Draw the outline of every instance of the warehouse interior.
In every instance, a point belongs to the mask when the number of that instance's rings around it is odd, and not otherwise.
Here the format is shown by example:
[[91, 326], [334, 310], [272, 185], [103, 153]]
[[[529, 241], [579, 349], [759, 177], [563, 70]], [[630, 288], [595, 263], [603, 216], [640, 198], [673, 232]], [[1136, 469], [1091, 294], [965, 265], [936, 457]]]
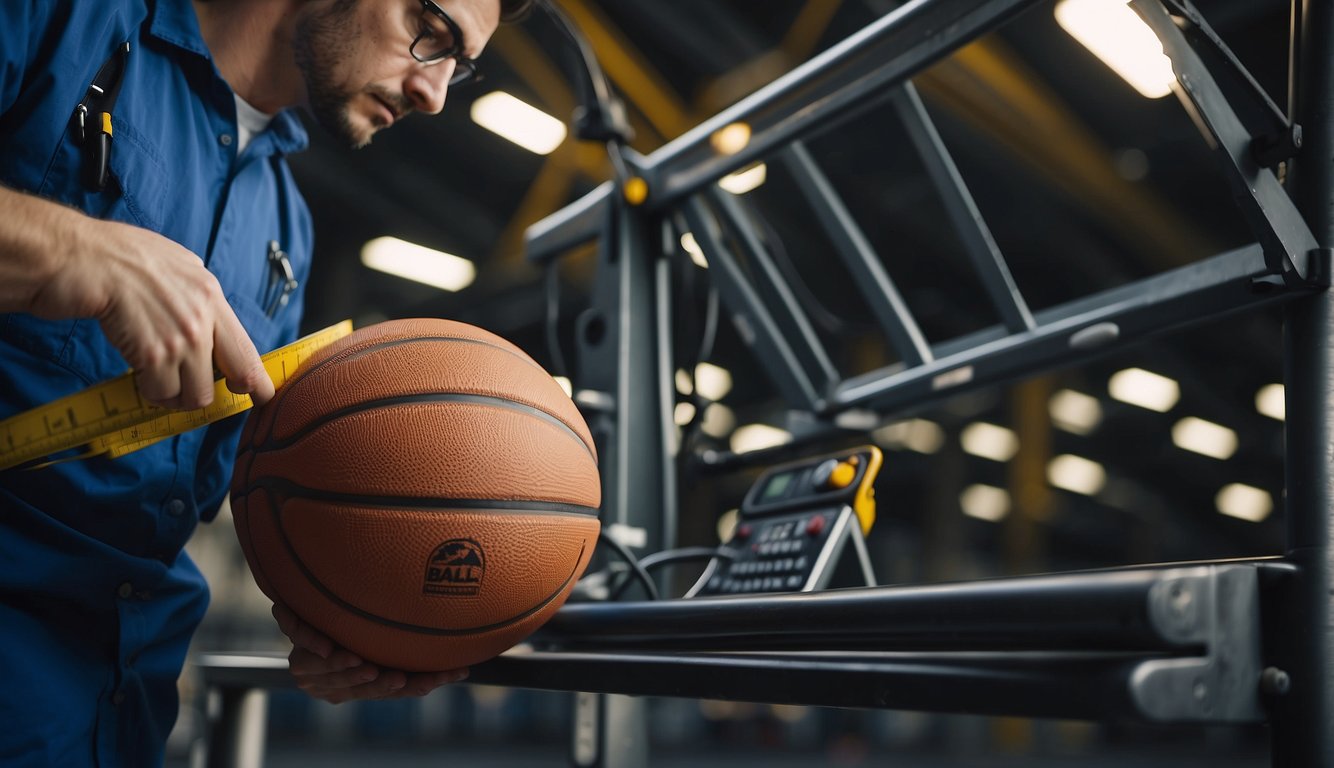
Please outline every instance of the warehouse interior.
[[[1229, 315], [1041, 372], [897, 410], [851, 412], [831, 431], [812, 430], [809, 416], [791, 408], [728, 316], [708, 324], [710, 265], [691, 238], [671, 242], [678, 498], [677, 546], [715, 546], [731, 537], [743, 498], [766, 467], [861, 443], [883, 450], [875, 525], [865, 541], [880, 585], [916, 585], [1155, 563], [1262, 557], [1283, 553], [1284, 444], [1282, 311], [1272, 306]], [[359, 327], [399, 317], [441, 317], [479, 325], [514, 342], [579, 394], [570, 354], [580, 311], [590, 302], [599, 253], [587, 243], [562, 256], [552, 276], [526, 256], [525, 231], [613, 177], [606, 149], [564, 131], [542, 155], [484, 128], [486, 106], [505, 93], [569, 126], [578, 103], [577, 63], [551, 19], [536, 14], [499, 30], [480, 62], [485, 80], [450, 93], [443, 115], [413, 118], [351, 153], [311, 126], [311, 149], [289, 160], [314, 216], [317, 246], [302, 328], [310, 332], [349, 317]], [[1063, 27], [1060, 0], [1043, 0], [923, 70], [912, 81], [1033, 312], [1158, 275], [1255, 241], [1212, 148], [1177, 95], [1145, 96]], [[1156, 725], [655, 698], [647, 706], [653, 765], [1268, 766], [1269, 735], [1264, 725]], [[558, 0], [586, 38], [627, 110], [633, 151], [646, 157], [719, 112], [902, 7], [892, 0], [640, 0]], [[324, 705], [293, 691], [273, 691], [269, 703], [267, 765], [433, 765], [448, 762], [501, 766], [569, 764], [571, 693], [457, 684], [420, 700]], [[961, 239], [902, 123], [885, 104], [806, 142], [893, 278], [926, 337], [934, 345], [979, 332], [998, 321]], [[723, 186], [752, 210], [768, 249], [841, 375], [853, 378], [900, 362], [809, 211], [787, 165], [767, 161], [730, 175]], [[214, 601], [194, 644], [198, 652], [283, 649], [266, 601], [253, 584], [225, 513], [196, 533], [189, 550], [209, 576]], [[1274, 103], [1288, 105], [1290, 5], [1278, 0], [1195, 0], [1200, 13]], [[474, 267], [460, 288], [443, 289], [370, 268], [368, 244], [390, 237], [458, 256]], [[169, 746], [172, 760], [189, 765], [209, 716], [199, 677], [186, 674], [182, 715]], [[682, 565], [669, 583], [679, 597], [700, 569]]]

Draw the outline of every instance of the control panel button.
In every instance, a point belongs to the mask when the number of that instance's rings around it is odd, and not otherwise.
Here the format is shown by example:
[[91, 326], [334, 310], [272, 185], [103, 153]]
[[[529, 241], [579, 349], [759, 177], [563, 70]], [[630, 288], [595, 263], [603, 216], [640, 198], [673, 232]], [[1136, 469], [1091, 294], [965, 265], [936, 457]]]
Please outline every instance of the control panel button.
[[804, 529], [808, 535], [814, 537], [819, 535], [823, 532], [827, 522], [823, 516], [817, 515], [808, 520]]

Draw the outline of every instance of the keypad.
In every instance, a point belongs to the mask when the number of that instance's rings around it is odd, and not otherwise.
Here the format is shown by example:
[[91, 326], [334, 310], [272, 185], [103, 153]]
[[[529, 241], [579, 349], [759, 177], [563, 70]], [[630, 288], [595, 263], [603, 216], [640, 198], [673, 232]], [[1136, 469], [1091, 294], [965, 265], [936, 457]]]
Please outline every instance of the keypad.
[[737, 556], [731, 562], [720, 560], [716, 570], [699, 594], [710, 595], [749, 594], [801, 590], [810, 578], [813, 566], [828, 537], [836, 511], [810, 511], [759, 521], [738, 532], [726, 547]]

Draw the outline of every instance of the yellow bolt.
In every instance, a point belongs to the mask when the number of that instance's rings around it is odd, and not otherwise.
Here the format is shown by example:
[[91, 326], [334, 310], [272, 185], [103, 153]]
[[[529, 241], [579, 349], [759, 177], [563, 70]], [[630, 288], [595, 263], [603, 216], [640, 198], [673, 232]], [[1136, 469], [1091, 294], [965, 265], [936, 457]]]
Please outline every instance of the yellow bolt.
[[647, 199], [649, 190], [647, 182], [641, 177], [636, 176], [628, 179], [625, 183], [623, 189], [623, 194], [626, 201], [632, 205], [637, 206], [641, 204]]

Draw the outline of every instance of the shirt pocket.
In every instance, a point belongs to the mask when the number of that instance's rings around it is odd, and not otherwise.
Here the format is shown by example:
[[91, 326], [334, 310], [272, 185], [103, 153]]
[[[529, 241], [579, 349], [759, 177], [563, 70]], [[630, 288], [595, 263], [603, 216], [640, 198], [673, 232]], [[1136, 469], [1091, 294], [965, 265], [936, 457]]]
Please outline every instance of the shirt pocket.
[[127, 118], [118, 115], [113, 118], [113, 134], [108, 159], [110, 178], [104, 189], [93, 189], [83, 177], [90, 149], [79, 141], [75, 127], [66, 130], [39, 189], [40, 196], [70, 204], [94, 218], [131, 224], [157, 232], [163, 228], [164, 213], [170, 190], [170, 179], [160, 154], [146, 134]]
[[264, 354], [272, 350], [279, 340], [282, 328], [281, 324], [266, 314], [264, 310], [254, 299], [235, 293], [227, 293], [226, 299], [260, 354]]

